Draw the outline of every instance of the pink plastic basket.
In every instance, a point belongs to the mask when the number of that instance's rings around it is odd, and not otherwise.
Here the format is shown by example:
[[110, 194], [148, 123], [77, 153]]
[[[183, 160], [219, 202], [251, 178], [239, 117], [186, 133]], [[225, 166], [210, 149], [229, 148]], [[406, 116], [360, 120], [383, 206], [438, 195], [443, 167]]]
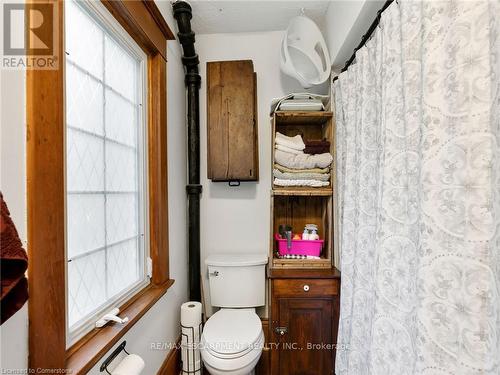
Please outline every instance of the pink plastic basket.
[[290, 249], [287, 248], [287, 240], [280, 238], [279, 234], [275, 234], [275, 238], [277, 243], [278, 251], [280, 255], [299, 255], [320, 256], [324, 241], [325, 240], [292, 240]]

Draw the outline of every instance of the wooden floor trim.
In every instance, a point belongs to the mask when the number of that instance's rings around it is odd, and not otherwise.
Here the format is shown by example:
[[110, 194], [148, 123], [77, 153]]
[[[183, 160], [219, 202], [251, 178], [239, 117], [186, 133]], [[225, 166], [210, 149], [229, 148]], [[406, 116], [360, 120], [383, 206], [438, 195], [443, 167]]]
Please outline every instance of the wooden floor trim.
[[164, 361], [157, 374], [158, 375], [178, 375], [181, 371], [181, 352], [180, 348], [181, 340], [181, 336], [179, 336], [175, 344], [175, 347], [171, 349]]

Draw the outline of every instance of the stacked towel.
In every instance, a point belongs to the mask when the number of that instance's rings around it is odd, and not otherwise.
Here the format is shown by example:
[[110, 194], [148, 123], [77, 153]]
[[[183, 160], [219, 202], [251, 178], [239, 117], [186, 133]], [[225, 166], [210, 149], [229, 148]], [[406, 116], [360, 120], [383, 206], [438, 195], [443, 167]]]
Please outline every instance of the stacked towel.
[[305, 153], [301, 150], [298, 150], [290, 148], [286, 146], [278, 144], [276, 144], [276, 149], [281, 151], [293, 154], [303, 154]]
[[322, 168], [302, 169], [293, 169], [285, 167], [279, 164], [275, 163], [274, 165], [274, 169], [277, 169], [282, 172], [287, 173], [319, 173], [323, 174], [328, 173], [330, 172], [330, 168]]
[[[275, 164], [273, 172], [274, 180], [274, 184], [278, 186], [294, 186], [325, 187], [330, 185], [330, 175], [329, 171], [333, 160], [332, 156], [329, 152], [309, 154], [304, 152], [307, 146], [300, 135], [290, 137], [277, 132], [275, 138]], [[329, 141], [313, 141], [313, 146], [324, 150], [327, 142], [329, 150]], [[319, 144], [314, 142], [322, 142]]]
[[276, 132], [275, 138], [275, 142], [277, 146], [278, 145], [284, 146], [290, 149], [298, 150], [299, 151], [303, 151], [306, 146], [300, 135], [297, 135], [293, 137], [286, 136], [279, 132]]
[[303, 149], [304, 153], [309, 154], [316, 154], [329, 153], [330, 149], [330, 142], [326, 140], [308, 140], [306, 141], [305, 142], [305, 148]]
[[278, 179], [295, 180], [308, 180], [329, 181], [330, 179], [330, 173], [322, 173], [306, 172], [294, 173], [286, 172], [282, 172], [278, 169], [274, 169], [273, 172], [274, 177]]
[[327, 181], [319, 181], [310, 179], [308, 180], [290, 180], [274, 178], [274, 184], [278, 186], [284, 186], [282, 187], [293, 186], [315, 187], [325, 187], [329, 186], [329, 182]]
[[286, 167], [293, 169], [300, 169], [323, 168], [330, 167], [333, 160], [332, 156], [328, 153], [312, 155], [301, 153], [303, 154], [295, 154], [286, 152], [276, 149], [275, 152], [275, 161], [279, 164]]

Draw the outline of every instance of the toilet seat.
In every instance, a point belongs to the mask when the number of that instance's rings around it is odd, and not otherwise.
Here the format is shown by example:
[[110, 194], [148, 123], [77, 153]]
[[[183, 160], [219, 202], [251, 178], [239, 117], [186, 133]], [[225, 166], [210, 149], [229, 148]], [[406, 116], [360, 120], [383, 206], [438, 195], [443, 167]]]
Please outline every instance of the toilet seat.
[[264, 343], [264, 336], [260, 319], [253, 309], [222, 309], [210, 317], [204, 327], [201, 340], [201, 355], [205, 365], [211, 374], [248, 374], [255, 366], [260, 357]]
[[202, 337], [202, 344], [205, 350], [209, 352], [214, 356], [223, 359], [228, 359], [240, 357], [255, 349], [255, 345], [259, 340], [262, 333], [262, 324], [260, 319], [253, 309], [221, 309], [212, 316], [208, 320], [204, 327]]

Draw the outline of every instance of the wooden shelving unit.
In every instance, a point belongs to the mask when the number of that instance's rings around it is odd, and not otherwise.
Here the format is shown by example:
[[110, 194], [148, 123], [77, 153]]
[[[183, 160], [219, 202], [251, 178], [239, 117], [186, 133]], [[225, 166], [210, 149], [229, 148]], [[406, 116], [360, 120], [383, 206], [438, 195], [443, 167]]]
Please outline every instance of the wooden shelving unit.
[[[271, 213], [269, 278], [270, 312], [268, 341], [283, 344], [270, 350], [270, 375], [309, 373], [313, 363], [317, 373], [330, 374], [334, 372], [335, 364], [335, 350], [309, 351], [292, 351], [285, 349], [286, 344], [296, 343], [300, 347], [305, 347], [307, 343], [319, 340], [335, 347], [338, 330], [340, 303], [340, 274], [333, 264], [336, 241], [336, 213], [335, 168], [331, 168], [330, 186], [321, 188], [291, 187], [285, 188], [271, 185]], [[276, 130], [290, 137], [300, 133], [305, 139], [329, 139], [331, 146], [330, 151], [335, 161], [335, 130], [332, 112], [276, 112], [272, 119], [272, 169], [274, 165], [274, 147]], [[320, 259], [315, 260], [281, 259], [275, 256], [276, 243], [274, 239], [280, 224], [291, 225], [295, 233], [300, 233], [307, 223], [317, 223], [320, 237], [325, 240]]]
[[[278, 269], [323, 269], [332, 268], [333, 262], [334, 240], [334, 212], [336, 205], [336, 199], [334, 190], [335, 182], [335, 168], [332, 168], [329, 187], [314, 188], [302, 187], [281, 187], [272, 185], [271, 196], [270, 268]], [[272, 118], [272, 157], [271, 166], [273, 170], [275, 162], [274, 157], [275, 137], [276, 131], [289, 136], [302, 135], [304, 139], [328, 139], [331, 145], [330, 151], [335, 160], [335, 132], [332, 112], [325, 111], [313, 112], [277, 111]], [[279, 224], [287, 224], [292, 226], [294, 231], [300, 233], [307, 223], [313, 223], [318, 225], [320, 237], [325, 241], [321, 255], [321, 259], [314, 260], [300, 259], [281, 259], [275, 256], [276, 243], [273, 235], [278, 232]]]

